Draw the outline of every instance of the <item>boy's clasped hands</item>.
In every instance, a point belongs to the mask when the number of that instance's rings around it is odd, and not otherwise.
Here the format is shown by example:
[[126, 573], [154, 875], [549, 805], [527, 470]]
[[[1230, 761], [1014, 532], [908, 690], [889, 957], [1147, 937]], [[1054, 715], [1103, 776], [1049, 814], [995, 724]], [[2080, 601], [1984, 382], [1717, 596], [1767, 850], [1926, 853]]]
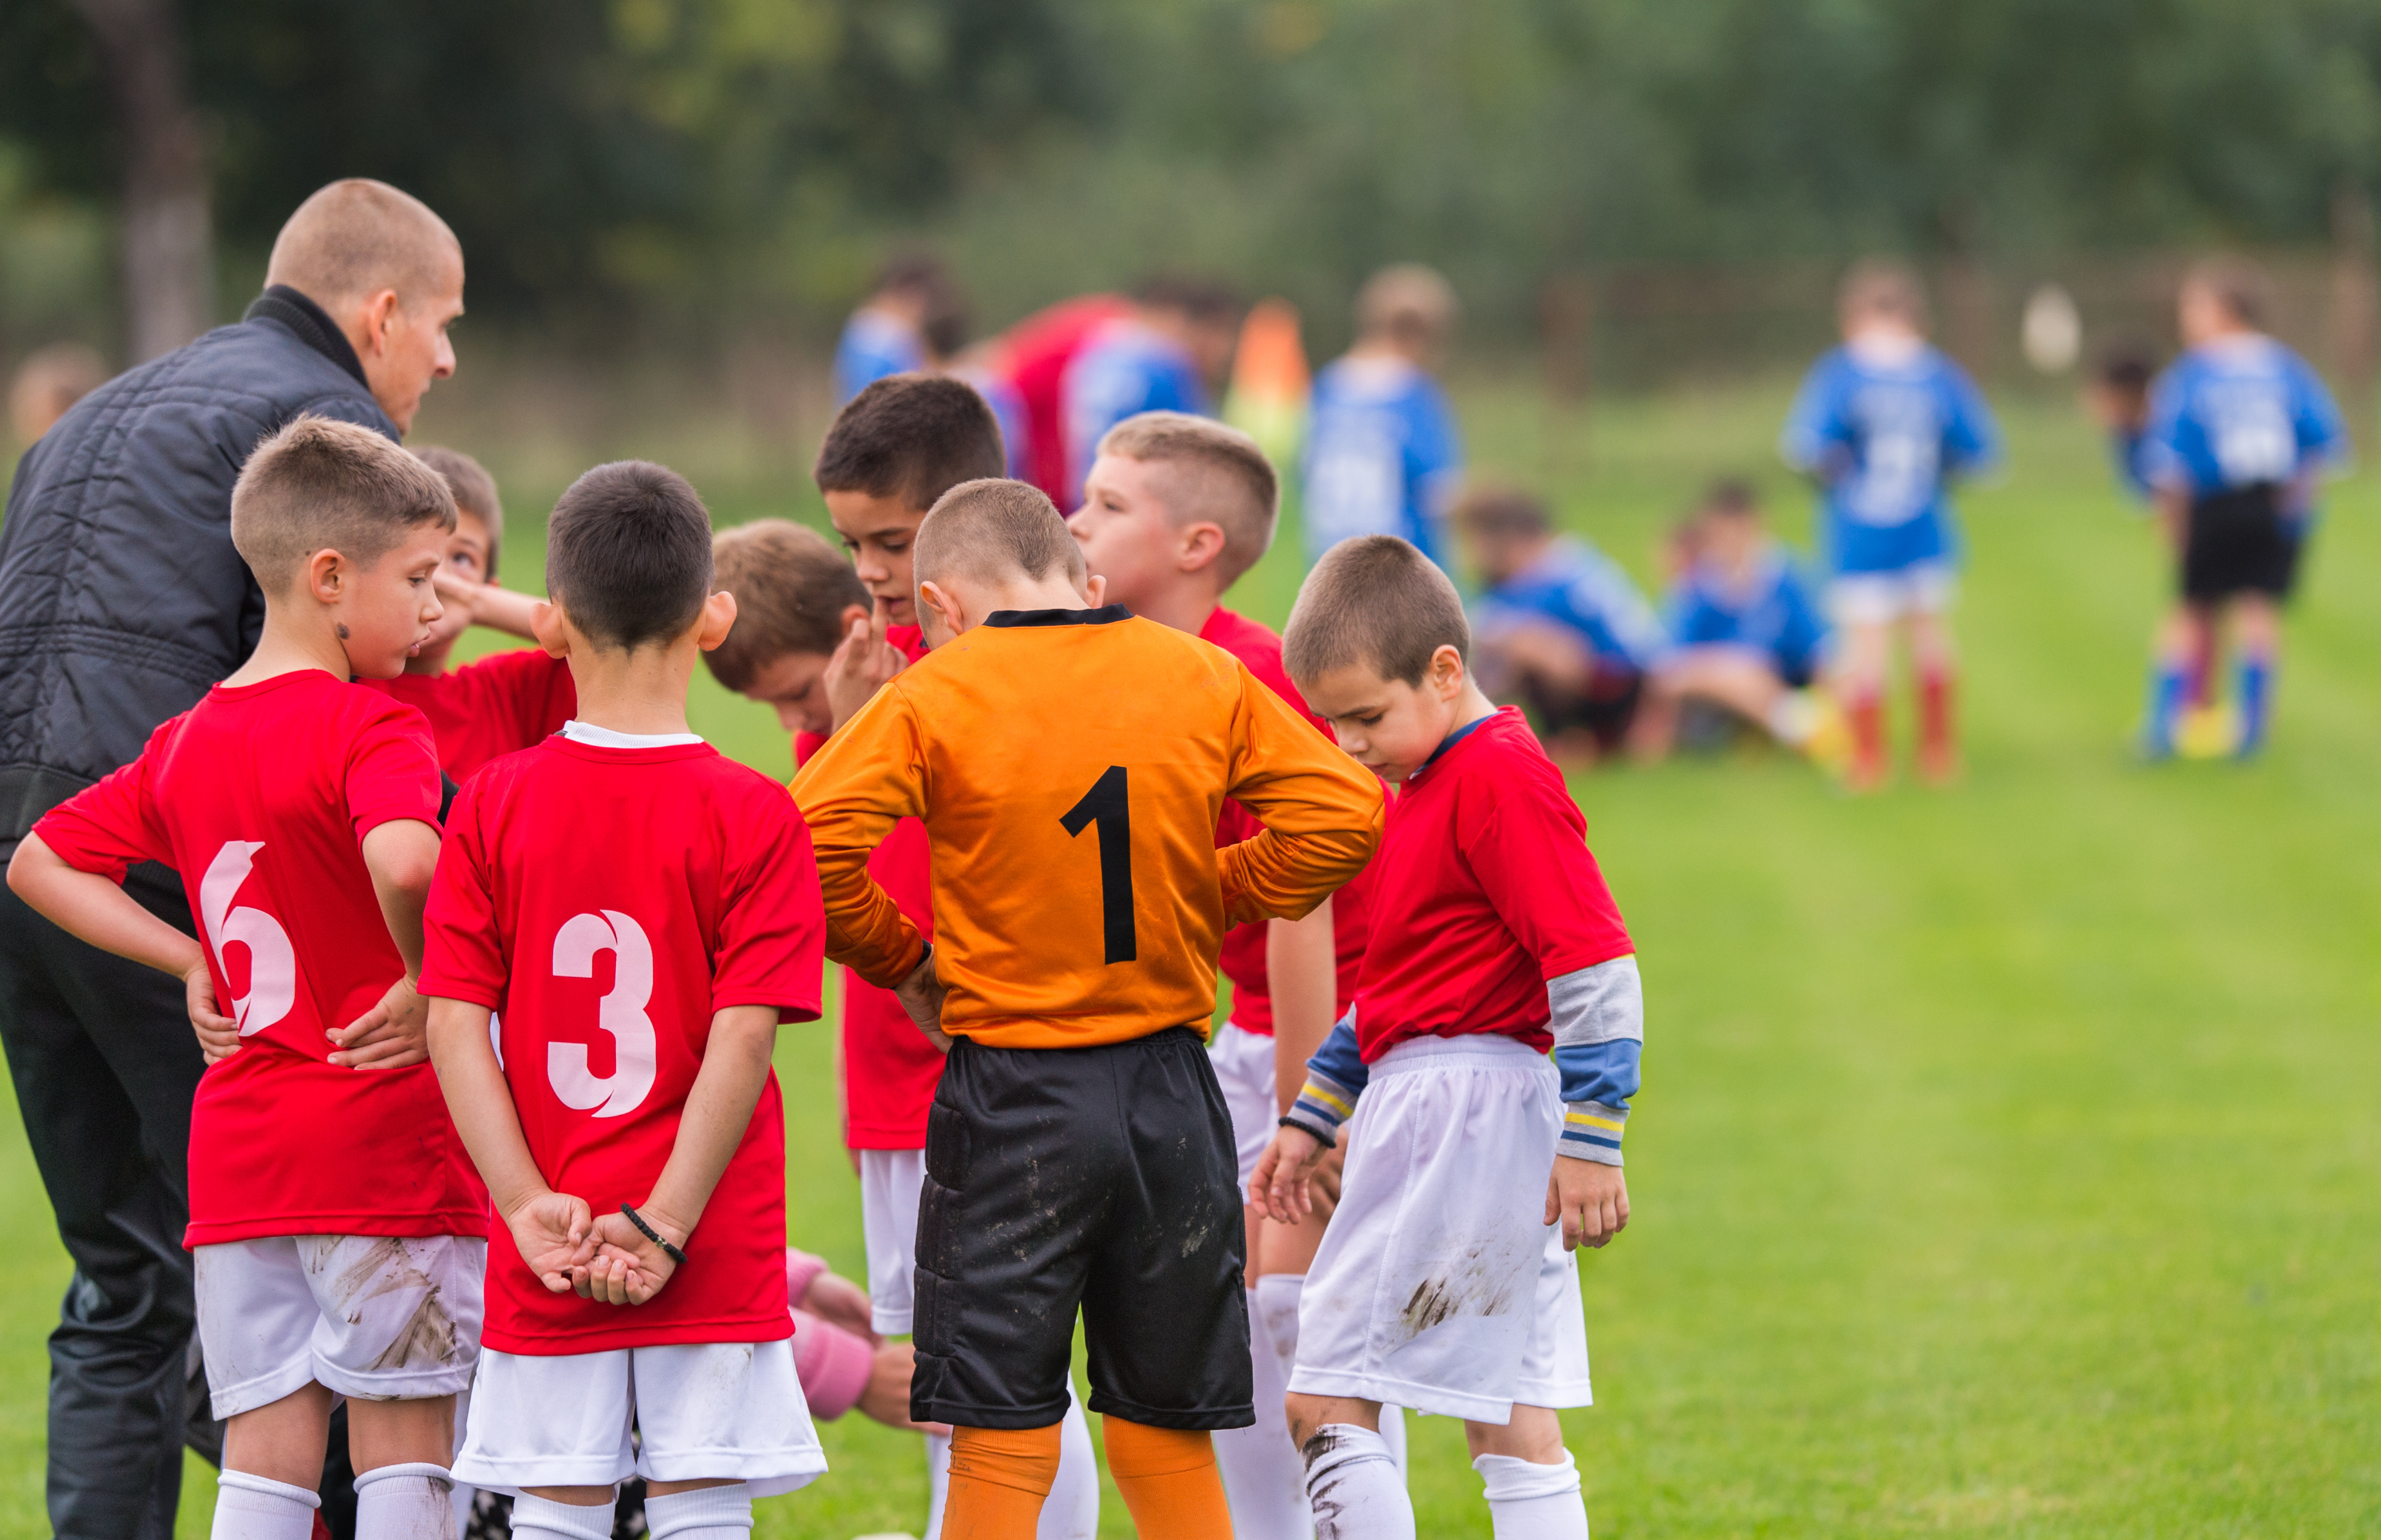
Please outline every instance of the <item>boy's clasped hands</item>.
[[[520, 1255], [550, 1292], [576, 1292], [580, 1297], [615, 1305], [642, 1305], [659, 1294], [678, 1268], [677, 1260], [624, 1213], [595, 1216], [585, 1199], [547, 1190], [537, 1193], [505, 1216]], [[672, 1223], [647, 1208], [639, 1215], [672, 1245], [682, 1245], [686, 1236]]]

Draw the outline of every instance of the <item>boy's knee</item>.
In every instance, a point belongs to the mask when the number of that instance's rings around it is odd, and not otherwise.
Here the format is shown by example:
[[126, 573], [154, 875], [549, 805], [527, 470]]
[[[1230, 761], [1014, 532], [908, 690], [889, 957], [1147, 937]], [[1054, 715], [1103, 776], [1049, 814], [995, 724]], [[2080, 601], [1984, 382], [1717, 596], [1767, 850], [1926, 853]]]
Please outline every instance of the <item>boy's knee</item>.
[[1061, 1424], [1030, 1429], [994, 1429], [962, 1426], [953, 1428], [949, 1473], [954, 1483], [977, 1482], [1046, 1497], [1055, 1482], [1061, 1448]]
[[1560, 1464], [1566, 1458], [1559, 1416], [1549, 1408], [1514, 1404], [1508, 1423], [1502, 1424], [1465, 1421], [1467, 1451], [1476, 1459], [1484, 1455], [1507, 1457], [1542, 1465]]

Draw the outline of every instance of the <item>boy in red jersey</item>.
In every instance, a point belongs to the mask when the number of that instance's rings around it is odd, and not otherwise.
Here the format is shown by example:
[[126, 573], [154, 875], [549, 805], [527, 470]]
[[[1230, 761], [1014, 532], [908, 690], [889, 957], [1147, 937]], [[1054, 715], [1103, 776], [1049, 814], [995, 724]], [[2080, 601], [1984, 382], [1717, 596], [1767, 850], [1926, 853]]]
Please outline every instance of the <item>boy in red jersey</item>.
[[471, 457], [444, 446], [425, 446], [413, 452], [445, 479], [455, 495], [458, 517], [437, 582], [446, 613], [400, 675], [389, 679], [361, 681], [421, 710], [433, 727], [442, 772], [458, 786], [489, 760], [537, 743], [568, 720], [576, 704], [571, 678], [564, 663], [536, 647], [506, 650], [457, 667], [448, 666], [456, 641], [475, 623], [527, 639], [536, 600], [498, 587], [495, 579], [502, 535], [502, 510], [494, 479]]
[[[1151, 412], [1126, 419], [1104, 435], [1085, 483], [1085, 504], [1068, 522], [1091, 572], [1106, 580], [1107, 600], [1223, 648], [1325, 733], [1282, 667], [1281, 639], [1268, 628], [1222, 606], [1222, 596], [1270, 547], [1277, 519], [1278, 484], [1273, 466], [1247, 434], [1184, 412]], [[1231, 1014], [1210, 1045], [1232, 1125], [1241, 1191], [1304, 1082], [1305, 1065], [1351, 998], [1364, 947], [1364, 876], [1361, 874], [1303, 919], [1236, 926], [1225, 933], [1217, 966], [1232, 982]], [[1327, 1215], [1303, 1216], [1295, 1227], [1270, 1223], [1254, 1205], [1248, 1210], [1252, 1365], [1257, 1424], [1215, 1434], [1215, 1454], [1240, 1540], [1303, 1540], [1313, 1528], [1300, 1465], [1280, 1409], [1295, 1349], [1299, 1293]], [[1254, 837], [1262, 826], [1239, 803], [1227, 802], [1215, 834], [1219, 849]]]
[[[348, 1396], [361, 1540], [447, 1532], [455, 1395], [470, 1385], [477, 1348], [485, 1209], [424, 1056], [421, 968], [422, 903], [437, 852], [438, 769], [420, 713], [347, 681], [394, 676], [442, 613], [432, 584], [457, 514], [438, 475], [375, 433], [303, 416], [261, 444], [234, 488], [231, 535], [266, 597], [263, 632], [254, 654], [197, 705], [158, 727], [140, 757], [47, 814], [15, 853], [9, 883], [27, 902], [91, 944], [185, 978], [191, 1018], [210, 1063], [192, 1106], [189, 1228], [201, 1338], [215, 1415], [227, 1421], [213, 1533], [220, 1540], [303, 1540], [312, 1530], [334, 1394]], [[205, 945], [156, 919], [117, 886], [128, 863], [156, 860], [180, 872]]]
[[1370, 1081], [1364, 1116], [1354, 1124], [1338, 1204], [1310, 1274], [1288, 1410], [1324, 1540], [1413, 1536], [1413, 1511], [1375, 1428], [1383, 1402], [1462, 1418], [1500, 1540], [1586, 1540], [1580, 1481], [1554, 1409], [1591, 1402], [1577, 1269], [1566, 1248], [1604, 1245], [1629, 1217], [1619, 1139], [1638, 1078], [1643, 1002], [1632, 945], [1584, 839], [1584, 824], [1560, 776], [1515, 708], [1496, 709], [1467, 675], [1468, 628], [1455, 589], [1419, 550], [1394, 537], [1374, 535], [1335, 546], [1306, 581], [1285, 636], [1290, 674], [1356, 759], [1402, 788], [1375, 861], [1370, 938], [1354, 1006], [1311, 1063], [1307, 1085], [1261, 1164], [1252, 1193], [1281, 1218], [1304, 1207], [1308, 1177]]
[[[812, 718], [795, 740], [796, 764], [806, 764], [836, 729], [853, 716], [888, 679], [928, 653], [914, 605], [913, 544], [925, 514], [946, 491], [965, 481], [1003, 476], [1006, 456], [997, 422], [974, 389], [949, 377], [905, 373], [878, 380], [862, 390], [836, 415], [812, 471], [831, 518], [873, 604], [873, 616], [848, 619], [845, 637], [818, 676], [826, 721], [818, 724], [819, 703], [804, 706]], [[923, 1040], [895, 996], [846, 970], [843, 1067], [848, 1144], [856, 1153], [862, 1187], [862, 1215], [876, 1330], [898, 1336], [913, 1329], [914, 1259], [928, 1112], [943, 1070], [942, 1056]], [[1062, 1427], [1061, 1464], [1038, 1532], [1040, 1540], [1092, 1540], [1098, 1524], [1098, 1470], [1082, 1411], [1071, 1401]], [[870, 855], [867, 871], [924, 936], [933, 936], [928, 842], [922, 822], [905, 817]], [[784, 705], [814, 666], [800, 652], [786, 652], [756, 667], [746, 693]], [[939, 1430], [927, 1435], [930, 1501], [925, 1540], [937, 1540], [946, 1489], [950, 1439]]]
[[783, 1112], [769, 1062], [778, 1023], [817, 1019], [824, 933], [808, 832], [779, 786], [719, 754], [686, 729], [685, 699], [697, 655], [729, 633], [735, 600], [713, 591], [709, 516], [689, 484], [665, 468], [632, 460], [589, 471], [558, 501], [548, 528], [549, 603], [536, 617], [542, 644], [570, 661], [581, 714], [545, 743], [488, 764], [458, 797], [427, 914], [431, 1051], [457, 1124], [507, 1228], [490, 1273], [486, 1340], [457, 1468], [460, 1480], [515, 1495], [514, 1534], [604, 1540], [619, 1480], [642, 1474], [652, 1534], [709, 1540], [750, 1528], [751, 1498], [803, 1486], [825, 1469], [796, 1375], [786, 1292]]

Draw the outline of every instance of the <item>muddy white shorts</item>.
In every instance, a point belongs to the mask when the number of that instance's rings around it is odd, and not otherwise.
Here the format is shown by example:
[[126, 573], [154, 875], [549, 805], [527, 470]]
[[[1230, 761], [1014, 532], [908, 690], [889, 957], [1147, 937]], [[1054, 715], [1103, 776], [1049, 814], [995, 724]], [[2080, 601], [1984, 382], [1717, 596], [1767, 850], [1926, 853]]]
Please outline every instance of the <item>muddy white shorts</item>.
[[369, 1399], [428, 1399], [458, 1393], [470, 1386], [479, 1349], [486, 1241], [482, 1238], [316, 1235], [254, 1239], [199, 1246], [194, 1253], [198, 1324], [214, 1415], [219, 1420], [271, 1404], [316, 1381], [347, 1397]]
[[873, 1328], [882, 1335], [906, 1335], [913, 1330], [916, 1241], [920, 1203], [924, 1177], [924, 1150], [862, 1150], [859, 1152], [863, 1229]]
[[1211, 1060], [1231, 1124], [1236, 1149], [1239, 1186], [1244, 1203], [1253, 1172], [1276, 1131], [1278, 1115], [1274, 1037], [1250, 1032], [1229, 1021], [1215, 1033], [1210, 1045]]
[[635, 1473], [650, 1481], [732, 1480], [746, 1482], [757, 1498], [808, 1485], [827, 1469], [798, 1378], [790, 1338], [773, 1342], [652, 1346], [563, 1356], [536, 1356], [485, 1351], [473, 1388], [463, 1448], [453, 1467], [456, 1481], [516, 1496], [528, 1487], [614, 1485]]
[[1513, 1403], [1561, 1408], [1591, 1404], [1589, 1363], [1577, 1268], [1556, 1227], [1543, 1224], [1545, 1198], [1564, 1116], [1557, 1074], [1547, 1057], [1505, 1036], [1410, 1039], [1374, 1062], [1349, 1138], [1341, 1194], [1301, 1293], [1293, 1392], [1361, 1399], [1490, 1424], [1507, 1424]]

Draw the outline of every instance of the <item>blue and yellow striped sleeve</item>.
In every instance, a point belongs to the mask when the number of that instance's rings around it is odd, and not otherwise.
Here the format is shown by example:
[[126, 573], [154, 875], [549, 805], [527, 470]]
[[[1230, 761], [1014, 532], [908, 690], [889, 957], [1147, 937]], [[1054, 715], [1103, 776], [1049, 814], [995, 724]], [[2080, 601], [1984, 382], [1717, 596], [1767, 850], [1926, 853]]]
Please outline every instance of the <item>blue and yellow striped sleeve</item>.
[[1352, 1010], [1342, 1018], [1308, 1064], [1306, 1082], [1289, 1112], [1280, 1120], [1286, 1125], [1300, 1128], [1328, 1147], [1337, 1143], [1337, 1130], [1351, 1114], [1370, 1075], [1359, 1051]]
[[1604, 1164], [1622, 1166], [1622, 1140], [1629, 1113], [1629, 1099], [1639, 1090], [1643, 1014], [1642, 982], [1633, 955], [1609, 960], [1552, 980], [1548, 986], [1555, 1045], [1552, 1056], [1560, 1075], [1565, 1120], [1557, 1152], [1563, 1156]]

